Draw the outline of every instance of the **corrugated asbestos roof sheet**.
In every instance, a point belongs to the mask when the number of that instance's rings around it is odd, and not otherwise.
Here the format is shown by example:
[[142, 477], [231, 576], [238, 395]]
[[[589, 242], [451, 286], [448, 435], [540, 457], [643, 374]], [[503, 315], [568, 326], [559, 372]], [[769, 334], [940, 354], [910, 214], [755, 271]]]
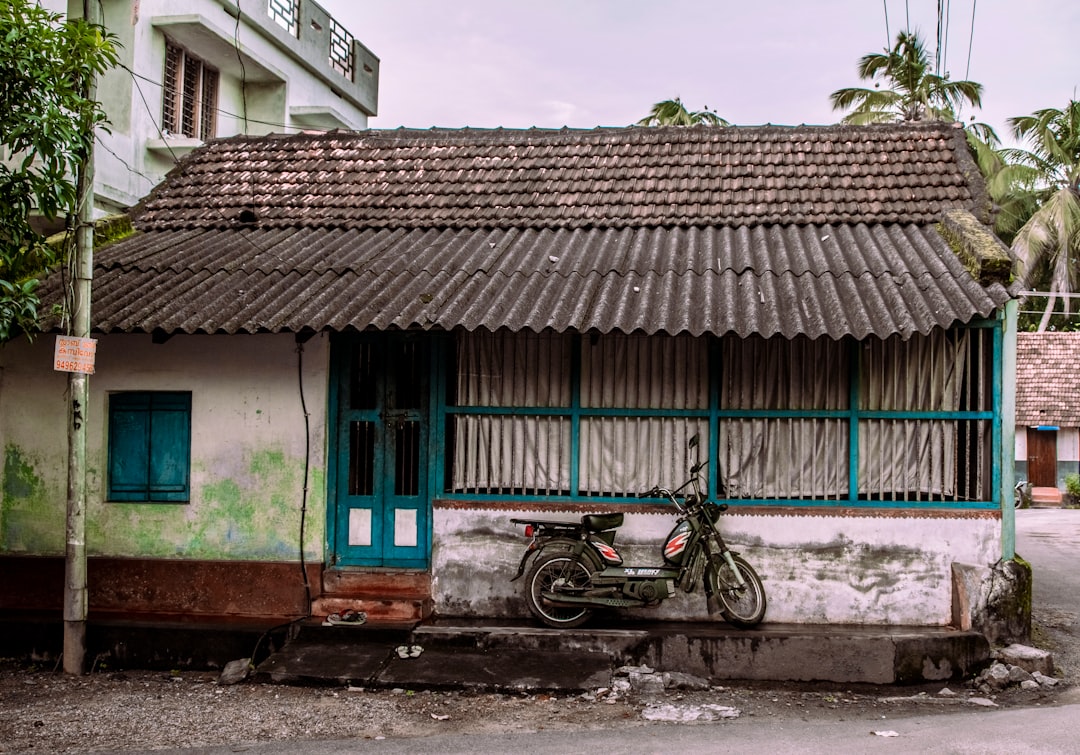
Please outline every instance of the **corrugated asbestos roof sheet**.
[[1067, 332], [1059, 333], [1017, 333], [1016, 402], [1016, 422], [1023, 425], [1056, 425], [1066, 427], [1080, 427], [1080, 370], [1076, 369], [1080, 361], [1080, 333]]
[[93, 321], [101, 332], [245, 332], [403, 328], [511, 329], [828, 336], [910, 335], [989, 315], [1010, 297], [1000, 282], [976, 280], [937, 230], [947, 212], [985, 221], [988, 206], [960, 130], [944, 124], [875, 127], [641, 128], [576, 131], [403, 131], [226, 139], [188, 156], [136, 211], [137, 236], [97, 251]]

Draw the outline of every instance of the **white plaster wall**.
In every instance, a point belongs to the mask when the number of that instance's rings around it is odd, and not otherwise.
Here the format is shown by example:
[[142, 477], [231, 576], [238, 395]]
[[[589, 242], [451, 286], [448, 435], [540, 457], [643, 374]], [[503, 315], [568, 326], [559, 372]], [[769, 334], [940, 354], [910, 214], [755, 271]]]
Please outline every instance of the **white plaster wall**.
[[1017, 426], [1015, 434], [1015, 461], [1027, 462], [1027, 430], [1026, 426]]
[[1080, 460], [1080, 429], [1073, 427], [1063, 427], [1058, 431], [1057, 447], [1058, 461], [1076, 461]]
[[[726, 539], [747, 559], [763, 579], [768, 598], [767, 622], [834, 623], [945, 626], [952, 620], [952, 562], [991, 565], [1000, 558], [1001, 520], [990, 517], [967, 518], [882, 512], [877, 516], [727, 514], [720, 522]], [[498, 511], [436, 507], [434, 514], [433, 595], [438, 614], [529, 616], [522, 594], [524, 580], [509, 582], [528, 543], [521, 526], [510, 523], [510, 518], [536, 516], [535, 512]], [[627, 565], [660, 566], [659, 549], [675, 518], [659, 514], [629, 514], [615, 541]], [[642, 618], [707, 619], [704, 595], [700, 590], [689, 596], [679, 596], [654, 609], [640, 609], [631, 613]], [[551, 513], [546, 519], [575, 519], [580, 515]]]
[[[87, 424], [87, 550], [93, 555], [298, 560], [305, 454], [304, 412], [301, 406], [297, 347], [292, 335], [176, 336], [161, 344], [153, 344], [149, 335], [114, 335], [98, 338], [97, 372], [89, 380], [91, 393]], [[4, 500], [6, 522], [0, 521], [0, 552], [63, 553], [63, 521], [66, 496], [67, 375], [51, 370], [53, 336], [42, 335], [32, 346], [21, 340], [0, 349], [0, 437], [6, 449], [15, 449], [40, 483], [37, 510], [20, 509], [20, 502]], [[184, 504], [106, 503], [107, 393], [128, 390], [192, 392], [191, 501]], [[328, 340], [317, 336], [303, 346], [303, 393], [310, 419], [311, 447], [304, 553], [309, 560], [322, 560], [325, 540], [325, 421], [327, 401]], [[40, 532], [26, 530], [29, 520], [40, 521]]]

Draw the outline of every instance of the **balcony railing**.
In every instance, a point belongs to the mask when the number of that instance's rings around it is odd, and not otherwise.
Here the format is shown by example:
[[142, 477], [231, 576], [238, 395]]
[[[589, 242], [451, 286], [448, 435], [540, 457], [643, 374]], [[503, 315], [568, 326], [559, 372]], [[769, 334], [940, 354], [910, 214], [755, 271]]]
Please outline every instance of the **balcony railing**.
[[270, 17], [281, 27], [294, 37], [299, 37], [300, 0], [269, 0], [268, 11]]

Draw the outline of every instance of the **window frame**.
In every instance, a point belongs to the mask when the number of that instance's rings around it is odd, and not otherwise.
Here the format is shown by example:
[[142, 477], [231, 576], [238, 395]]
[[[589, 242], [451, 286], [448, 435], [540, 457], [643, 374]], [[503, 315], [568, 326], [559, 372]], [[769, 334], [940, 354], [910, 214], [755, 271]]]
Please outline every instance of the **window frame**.
[[106, 501], [120, 503], [190, 503], [191, 477], [192, 393], [182, 391], [121, 391], [108, 394], [107, 417], [108, 431]]
[[[580, 401], [581, 360], [578, 353], [590, 335], [565, 334], [574, 340], [570, 407], [458, 405], [450, 385], [437, 410], [437, 421], [442, 430], [448, 461], [455, 454], [452, 422], [459, 417], [561, 417], [570, 423], [569, 462], [572, 475], [568, 490], [540, 492], [455, 490], [449, 461], [439, 470], [438, 497], [450, 500], [506, 500], [526, 502], [594, 502], [599, 498], [582, 492], [577, 473], [580, 463], [580, 429], [582, 421], [592, 417], [669, 417], [708, 422], [708, 470], [720, 470], [719, 447], [721, 426], [740, 421], [760, 422], [831, 422], [843, 426], [846, 436], [847, 469], [840, 469], [848, 478], [846, 489], [839, 494], [815, 495], [780, 494], [761, 497], [729, 497], [716, 474], [709, 474], [709, 496], [735, 505], [798, 506], [842, 506], [858, 508], [900, 508], [989, 509], [999, 507], [997, 492], [1000, 481], [1001, 413], [1001, 360], [1003, 332], [1001, 320], [988, 319], [955, 325], [944, 332], [947, 339], [963, 333], [978, 334], [978, 367], [979, 399], [954, 408], [869, 408], [860, 389], [866, 368], [862, 355], [868, 342], [845, 338], [841, 343], [847, 352], [846, 401], [841, 405], [815, 408], [775, 407], [736, 408], [721, 401], [721, 378], [727, 366], [721, 352], [722, 337], [702, 336], [710, 342], [710, 399], [708, 408], [680, 409], [646, 409], [583, 407]], [[869, 490], [859, 437], [870, 434], [874, 423], [880, 422], [966, 426], [962, 433], [978, 434], [978, 442], [966, 440], [967, 461], [982, 464], [979, 481], [965, 483], [963, 493], [957, 486], [954, 493], [930, 491], [922, 498], [901, 492], [895, 495]], [[451, 344], [446, 357], [448, 383], [454, 383], [458, 369]], [[629, 494], [602, 498], [609, 501], [636, 502]]]
[[166, 36], [164, 64], [162, 80], [162, 104], [161, 127], [162, 133], [199, 139], [204, 142], [214, 138], [217, 130], [217, 106], [220, 89], [220, 74], [218, 70], [183, 46]]

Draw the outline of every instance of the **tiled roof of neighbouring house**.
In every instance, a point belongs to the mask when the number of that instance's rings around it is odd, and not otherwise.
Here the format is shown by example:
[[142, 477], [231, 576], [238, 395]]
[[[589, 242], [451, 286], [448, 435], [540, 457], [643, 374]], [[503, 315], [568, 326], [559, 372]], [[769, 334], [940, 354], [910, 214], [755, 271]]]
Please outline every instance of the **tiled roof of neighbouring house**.
[[219, 141], [188, 157], [138, 210], [139, 226], [148, 229], [234, 227], [244, 209], [253, 209], [260, 227], [509, 229], [542, 228], [781, 225], [936, 222], [944, 210], [959, 207], [984, 216], [990, 204], [970, 180], [978, 171], [968, 156], [963, 131], [942, 123], [928, 126], [714, 128], [641, 128], [578, 130], [489, 130], [375, 131], [296, 136], [238, 137]]
[[100, 251], [95, 257], [95, 326], [102, 331], [241, 332], [439, 327], [714, 333], [828, 336], [907, 335], [991, 315], [1007, 298], [1008, 254], [986, 229], [989, 205], [960, 129], [946, 123], [871, 127], [649, 128], [541, 131], [395, 131], [231, 138], [212, 143], [185, 159], [135, 212], [140, 235]]
[[1016, 396], [1016, 418], [1019, 425], [1053, 425], [1069, 427], [1080, 426], [1080, 332], [1045, 333], [1018, 333], [1017, 338]]

